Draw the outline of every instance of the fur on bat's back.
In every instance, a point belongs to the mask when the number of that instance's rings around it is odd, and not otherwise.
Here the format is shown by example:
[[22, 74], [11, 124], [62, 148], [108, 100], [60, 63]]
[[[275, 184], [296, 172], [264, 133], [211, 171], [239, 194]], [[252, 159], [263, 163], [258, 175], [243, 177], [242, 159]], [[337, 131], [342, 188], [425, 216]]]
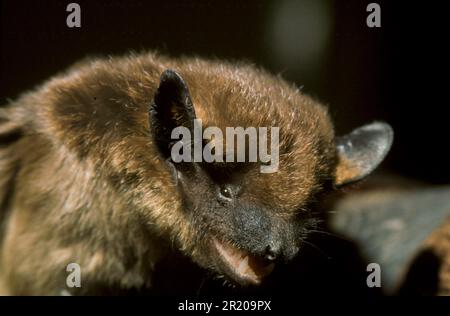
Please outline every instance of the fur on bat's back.
[[[3, 224], [0, 269], [0, 280], [7, 294], [54, 294], [65, 287], [66, 266], [73, 261], [82, 267], [83, 281], [92, 285], [113, 284], [126, 288], [150, 286], [152, 268], [170, 247], [170, 241], [174, 239], [172, 227], [177, 226], [177, 240], [189, 239], [191, 226], [186, 225], [186, 214], [178, 211], [181, 207], [179, 194], [171, 180], [171, 173], [162, 162], [153, 140], [149, 137], [147, 112], [158, 84], [160, 74], [167, 68], [177, 69], [189, 84], [197, 115], [206, 125], [227, 126], [242, 126], [242, 116], [246, 119], [245, 126], [283, 126], [284, 130], [301, 129], [301, 142], [292, 135], [281, 135], [281, 142], [286, 146], [294, 142], [313, 148], [332, 148], [327, 144], [317, 144], [324, 139], [332, 141], [333, 130], [325, 109], [283, 81], [249, 65], [240, 65], [190, 58], [174, 60], [151, 54], [101, 60], [87, 60], [56, 76], [33, 91], [25, 94], [0, 112], [0, 139], [5, 141], [0, 146], [0, 204]], [[331, 151], [317, 156], [314, 151], [303, 150], [312, 154], [301, 161], [315, 166], [317, 174], [330, 167]], [[296, 194], [307, 195], [314, 191], [315, 178], [313, 174], [295, 180], [299, 188]], [[276, 100], [281, 98], [287, 101], [282, 104], [290, 109], [277, 107]], [[140, 208], [152, 209], [151, 214], [132, 211]], [[280, 195], [280, 204], [290, 200]], [[219, 86], [221, 91], [210, 93]], [[298, 117], [309, 118], [299, 121]]]
[[82, 266], [83, 280], [100, 287], [105, 283], [127, 288], [145, 286], [149, 279], [145, 274], [158, 258], [158, 249], [153, 243], [157, 242], [154, 238], [147, 237], [149, 229], [141, 229], [144, 222], [137, 213], [123, 211], [129, 207], [126, 200], [117, 197], [108, 177], [103, 178], [100, 165], [92, 159], [80, 159], [76, 154], [62, 144], [55, 144], [47, 136], [34, 129], [31, 122], [23, 122], [21, 136], [12, 142], [2, 145], [0, 152], [0, 207], [1, 218], [0, 291], [4, 294], [59, 294], [59, 289], [64, 289], [67, 272], [65, 268], [69, 263], [74, 262]]

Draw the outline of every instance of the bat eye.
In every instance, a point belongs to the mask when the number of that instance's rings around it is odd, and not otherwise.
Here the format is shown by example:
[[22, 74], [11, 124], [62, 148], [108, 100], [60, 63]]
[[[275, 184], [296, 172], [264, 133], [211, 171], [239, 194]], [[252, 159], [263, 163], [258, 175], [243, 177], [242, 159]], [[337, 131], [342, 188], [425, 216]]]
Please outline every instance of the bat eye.
[[220, 187], [219, 193], [221, 197], [222, 198], [227, 200], [231, 200], [232, 198], [232, 192], [230, 188], [226, 186], [221, 186], [223, 187]]

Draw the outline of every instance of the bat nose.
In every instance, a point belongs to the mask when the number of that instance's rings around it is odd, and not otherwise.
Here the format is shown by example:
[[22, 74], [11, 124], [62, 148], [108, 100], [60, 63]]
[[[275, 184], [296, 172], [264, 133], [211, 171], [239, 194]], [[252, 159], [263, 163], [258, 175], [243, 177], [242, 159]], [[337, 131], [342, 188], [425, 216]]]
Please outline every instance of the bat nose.
[[295, 257], [298, 252], [299, 248], [297, 244], [296, 244], [294, 240], [285, 240], [287, 239], [280, 236], [275, 237], [277, 238], [272, 238], [272, 240], [268, 240], [264, 251], [263, 252], [263, 256], [266, 260], [271, 261], [276, 261], [287, 262], [291, 260]]
[[282, 246], [271, 243], [266, 247], [265, 252], [265, 256], [264, 254], [265, 259], [270, 261], [274, 261], [280, 257], [281, 251], [281, 247]]

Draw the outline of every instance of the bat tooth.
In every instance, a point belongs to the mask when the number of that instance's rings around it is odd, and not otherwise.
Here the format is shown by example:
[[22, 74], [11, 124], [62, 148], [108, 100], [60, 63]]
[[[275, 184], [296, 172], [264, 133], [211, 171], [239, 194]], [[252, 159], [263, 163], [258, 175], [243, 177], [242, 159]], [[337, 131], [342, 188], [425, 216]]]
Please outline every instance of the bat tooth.
[[238, 273], [243, 274], [241, 275], [247, 274], [247, 272], [249, 268], [248, 261], [249, 261], [249, 257], [247, 256], [245, 256], [243, 260], [240, 263], [238, 269]]

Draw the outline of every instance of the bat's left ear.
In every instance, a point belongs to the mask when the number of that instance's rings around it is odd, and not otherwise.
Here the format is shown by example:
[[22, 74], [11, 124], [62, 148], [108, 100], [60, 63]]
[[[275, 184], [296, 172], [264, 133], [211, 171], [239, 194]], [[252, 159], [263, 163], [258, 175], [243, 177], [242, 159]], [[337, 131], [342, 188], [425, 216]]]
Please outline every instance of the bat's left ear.
[[358, 128], [346, 135], [336, 138], [336, 148], [338, 160], [335, 172], [335, 178], [334, 182], [337, 187], [357, 181], [365, 177], [373, 171], [383, 160], [389, 151], [393, 141], [393, 130], [389, 124], [381, 122], [376, 122]]
[[193, 134], [194, 122], [196, 116], [190, 93], [187, 84], [180, 74], [171, 69], [167, 69], [161, 74], [159, 86], [154, 95], [153, 101], [149, 108], [149, 116], [150, 130], [162, 152], [166, 157], [170, 154], [168, 150], [171, 139], [171, 134], [174, 128], [181, 126], [187, 127]]

